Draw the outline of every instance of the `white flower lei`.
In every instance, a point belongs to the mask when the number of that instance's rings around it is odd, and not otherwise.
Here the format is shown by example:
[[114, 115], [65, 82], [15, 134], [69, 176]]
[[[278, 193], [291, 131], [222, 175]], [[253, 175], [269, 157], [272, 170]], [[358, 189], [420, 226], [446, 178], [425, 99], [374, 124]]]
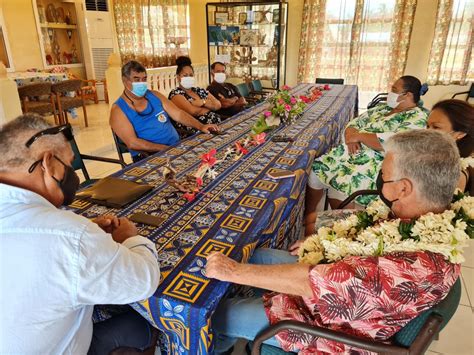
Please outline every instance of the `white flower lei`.
[[461, 160], [461, 169], [464, 170], [468, 168], [469, 167], [474, 167], [474, 157], [470, 156], [468, 157], [459, 159]]
[[441, 254], [452, 263], [461, 263], [466, 259], [461, 255], [469, 237], [474, 238], [474, 197], [466, 196], [461, 193], [456, 193], [454, 201], [448, 210], [438, 214], [428, 213], [410, 222], [404, 222], [399, 219], [387, 220], [390, 210], [382, 201], [376, 200], [367, 206], [366, 210], [335, 222], [331, 228], [327, 227], [319, 228], [317, 233], [307, 238], [299, 249], [299, 262], [315, 265], [321, 262], [335, 262], [347, 256], [379, 256], [394, 252], [430, 251]]

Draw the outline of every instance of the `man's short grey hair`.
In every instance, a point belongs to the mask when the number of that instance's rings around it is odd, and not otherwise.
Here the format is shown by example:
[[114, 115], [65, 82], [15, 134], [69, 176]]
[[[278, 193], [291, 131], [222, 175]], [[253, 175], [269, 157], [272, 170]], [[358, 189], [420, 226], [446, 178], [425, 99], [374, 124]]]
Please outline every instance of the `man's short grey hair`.
[[60, 154], [67, 144], [66, 140], [62, 134], [54, 135], [46, 135], [35, 141], [28, 149], [25, 145], [29, 138], [41, 131], [53, 126], [39, 115], [32, 113], [28, 113], [18, 117], [12, 121], [5, 124], [0, 128], [0, 172], [13, 171], [20, 169], [26, 169], [35, 161], [42, 158], [44, 151], [51, 150], [56, 154]]
[[392, 153], [394, 160], [393, 170], [394, 172], [393, 180], [407, 178], [411, 180], [415, 189], [428, 207], [437, 208], [446, 208], [451, 201], [459, 179], [461, 170], [459, 152], [454, 140], [448, 134], [432, 130], [414, 130], [396, 134], [389, 139], [384, 146], [386, 153]]

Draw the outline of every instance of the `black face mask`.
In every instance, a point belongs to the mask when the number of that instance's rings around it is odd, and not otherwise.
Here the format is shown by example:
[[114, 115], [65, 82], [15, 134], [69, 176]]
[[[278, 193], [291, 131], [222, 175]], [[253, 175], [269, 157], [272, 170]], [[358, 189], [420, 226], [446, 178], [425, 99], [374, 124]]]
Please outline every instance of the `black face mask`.
[[[61, 160], [55, 156], [55, 158], [64, 166], [65, 170], [62, 180], [58, 180], [53, 175], [52, 177], [57, 183], [63, 194], [64, 198], [62, 205], [66, 206], [72, 203], [75, 197], [75, 195], [79, 187], [80, 183], [79, 178], [72, 167], [67, 165]], [[38, 160], [30, 167], [28, 171], [32, 173], [35, 168], [42, 160]]]
[[376, 186], [380, 199], [391, 209], [394, 202], [398, 201], [398, 198], [394, 200], [388, 200], [383, 194], [382, 190], [385, 183], [391, 183], [396, 181], [394, 180], [384, 181], [382, 177], [382, 171], [379, 171], [379, 173], [376, 180]]

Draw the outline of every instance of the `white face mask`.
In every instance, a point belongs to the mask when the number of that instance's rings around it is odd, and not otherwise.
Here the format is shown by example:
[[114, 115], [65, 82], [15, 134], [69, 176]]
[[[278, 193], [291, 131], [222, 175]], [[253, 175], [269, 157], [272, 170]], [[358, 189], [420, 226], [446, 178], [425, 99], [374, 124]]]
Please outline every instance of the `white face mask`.
[[193, 87], [195, 83], [195, 78], [191, 76], [187, 76], [189, 77], [182, 77], [180, 83], [185, 89], [189, 89]]
[[226, 79], [226, 74], [224, 73], [215, 73], [214, 76], [214, 80], [218, 83], [224, 83]]
[[390, 92], [387, 97], [387, 105], [393, 109], [397, 107], [400, 103], [401, 102], [397, 101], [400, 95], [401, 94], [393, 93], [395, 92]]

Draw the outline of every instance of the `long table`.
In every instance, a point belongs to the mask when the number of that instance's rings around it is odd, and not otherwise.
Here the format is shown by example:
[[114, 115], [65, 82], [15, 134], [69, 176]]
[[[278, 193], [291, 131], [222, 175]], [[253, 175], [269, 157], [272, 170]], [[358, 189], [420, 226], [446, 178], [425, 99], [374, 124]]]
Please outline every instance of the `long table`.
[[[125, 168], [114, 175], [120, 178], [154, 185], [153, 191], [123, 209], [113, 209], [78, 200], [74, 201], [70, 208], [89, 219], [108, 213], [127, 216], [140, 211], [166, 218], [160, 228], [138, 224], [139, 233], [155, 242], [158, 252], [161, 271], [161, 281], [154, 295], [150, 299], [131, 305], [153, 325], [165, 333], [168, 354], [207, 354], [213, 350], [213, 335], [211, 329], [211, 317], [219, 302], [229, 288], [228, 283], [206, 278], [205, 272], [206, 256], [216, 250], [236, 260], [246, 262], [257, 247], [284, 247], [301, 236], [306, 182], [313, 160], [339, 142], [341, 133], [349, 120], [353, 118], [357, 103], [357, 86], [334, 85], [330, 91], [326, 91], [320, 99], [308, 105], [303, 116], [294, 124], [271, 131], [265, 143], [250, 150], [248, 154], [236, 161], [229, 159], [218, 165], [216, 179], [204, 179], [204, 188], [194, 201], [188, 202], [176, 190], [165, 183], [160, 170], [169, 158], [177, 171], [178, 178], [195, 172], [201, 161], [201, 155], [212, 149], [217, 148], [217, 159], [221, 159], [226, 149], [249, 134], [257, 115], [267, 109], [268, 103], [260, 104], [224, 122], [221, 127], [228, 134], [220, 136], [201, 134], [189, 138], [166, 150]], [[267, 172], [291, 169], [295, 173], [294, 177], [277, 180], [271, 178]], [[272, 142], [270, 137], [276, 133], [293, 137], [295, 142]], [[306, 94], [314, 85], [310, 84], [300, 84], [291, 91], [296, 95]]]

